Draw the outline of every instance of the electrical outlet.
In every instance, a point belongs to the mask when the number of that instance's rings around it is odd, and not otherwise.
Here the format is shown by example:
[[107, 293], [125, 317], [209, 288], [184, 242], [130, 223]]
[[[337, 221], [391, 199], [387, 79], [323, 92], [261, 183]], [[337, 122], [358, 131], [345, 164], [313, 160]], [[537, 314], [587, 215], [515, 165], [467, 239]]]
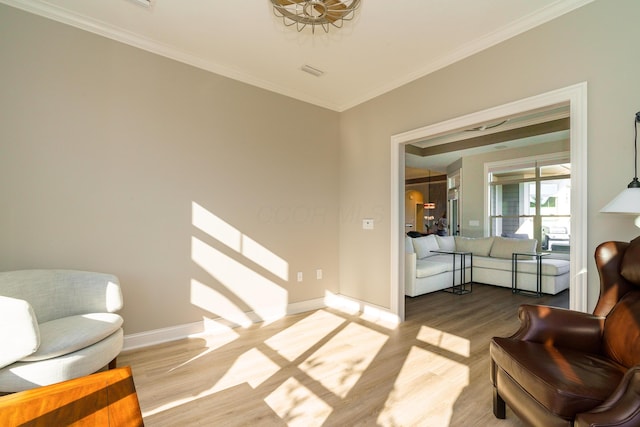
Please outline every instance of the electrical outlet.
[[297, 275], [297, 280], [298, 282], [302, 282], [303, 280], [303, 274], [302, 272], [298, 272]]
[[316, 278], [317, 280], [321, 280], [323, 276], [323, 272], [322, 269], [317, 269], [316, 272]]

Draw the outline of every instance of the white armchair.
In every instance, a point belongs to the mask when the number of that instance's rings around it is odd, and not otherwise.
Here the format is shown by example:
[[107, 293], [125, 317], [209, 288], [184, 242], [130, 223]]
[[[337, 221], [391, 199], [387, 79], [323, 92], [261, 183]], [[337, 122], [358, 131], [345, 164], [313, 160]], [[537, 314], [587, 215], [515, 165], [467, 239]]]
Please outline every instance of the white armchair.
[[116, 358], [122, 349], [123, 341], [122, 317], [115, 313], [122, 308], [123, 302], [118, 280], [115, 276], [108, 274], [68, 270], [23, 270], [0, 273], [0, 393], [21, 391], [36, 387], [55, 383], [91, 374], [106, 366], [116, 367]]

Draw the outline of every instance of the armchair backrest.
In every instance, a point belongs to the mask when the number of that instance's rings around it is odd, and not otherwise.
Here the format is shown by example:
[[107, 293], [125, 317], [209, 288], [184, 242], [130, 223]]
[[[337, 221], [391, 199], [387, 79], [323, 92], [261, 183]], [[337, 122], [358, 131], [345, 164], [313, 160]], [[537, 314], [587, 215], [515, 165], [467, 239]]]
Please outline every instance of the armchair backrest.
[[20, 271], [0, 272], [0, 295], [25, 300], [32, 306], [39, 323], [68, 316], [90, 313], [105, 312], [116, 312], [122, 308], [123, 300], [118, 280], [116, 276], [109, 274], [69, 270], [18, 270]]
[[627, 368], [640, 363], [640, 237], [628, 242], [605, 242], [598, 246], [595, 253], [596, 264], [600, 277], [600, 296], [593, 314], [600, 316], [606, 316], [602, 345], [603, 352], [612, 359]]
[[610, 358], [626, 368], [630, 368], [635, 365], [640, 364], [640, 290], [634, 290], [629, 292], [616, 304], [607, 317], [605, 321], [602, 343], [602, 351]]
[[593, 314], [600, 316], [606, 316], [624, 295], [631, 291], [640, 289], [640, 238], [636, 238], [630, 242], [623, 242], [611, 241], [602, 243], [596, 248], [595, 255], [595, 259], [598, 272], [600, 276], [600, 296], [595, 308]]

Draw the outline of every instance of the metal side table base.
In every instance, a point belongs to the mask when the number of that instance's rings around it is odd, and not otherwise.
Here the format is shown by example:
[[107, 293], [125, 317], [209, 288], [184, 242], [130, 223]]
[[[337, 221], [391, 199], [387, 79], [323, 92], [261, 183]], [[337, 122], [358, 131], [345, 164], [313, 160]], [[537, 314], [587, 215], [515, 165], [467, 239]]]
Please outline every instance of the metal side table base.
[[[514, 293], [536, 297], [540, 297], [543, 295], [542, 290], [542, 258], [551, 254], [547, 252], [523, 252], [521, 253], [512, 253], [512, 293]], [[518, 257], [531, 257], [536, 259], [536, 291], [518, 289], [517, 279]]]
[[[449, 288], [442, 289], [442, 291], [458, 295], [468, 294], [472, 292], [473, 276], [473, 270], [472, 266], [473, 260], [473, 254], [470, 252], [450, 251], [440, 250], [435, 250], [430, 252], [452, 255], [453, 266], [452, 281], [452, 286]], [[460, 256], [460, 283], [456, 284], [455, 276], [456, 256]], [[466, 270], [467, 266], [466, 264], [467, 256], [469, 256], [470, 280], [466, 281]]]

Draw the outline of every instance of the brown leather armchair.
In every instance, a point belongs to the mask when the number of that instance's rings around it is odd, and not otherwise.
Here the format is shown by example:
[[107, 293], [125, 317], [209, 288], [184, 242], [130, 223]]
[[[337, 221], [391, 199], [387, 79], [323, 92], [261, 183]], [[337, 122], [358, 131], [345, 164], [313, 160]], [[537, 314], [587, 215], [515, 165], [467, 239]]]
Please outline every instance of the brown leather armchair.
[[601, 284], [600, 297], [592, 314], [545, 306], [523, 305], [519, 308], [520, 328], [513, 336], [506, 338], [493, 338], [490, 344], [490, 375], [493, 386], [493, 409], [495, 417], [505, 419], [505, 402], [523, 422], [532, 426], [550, 427], [555, 426], [615, 426], [619, 427], [640, 426], [640, 237], [630, 242], [605, 242], [596, 249], [595, 258]]

